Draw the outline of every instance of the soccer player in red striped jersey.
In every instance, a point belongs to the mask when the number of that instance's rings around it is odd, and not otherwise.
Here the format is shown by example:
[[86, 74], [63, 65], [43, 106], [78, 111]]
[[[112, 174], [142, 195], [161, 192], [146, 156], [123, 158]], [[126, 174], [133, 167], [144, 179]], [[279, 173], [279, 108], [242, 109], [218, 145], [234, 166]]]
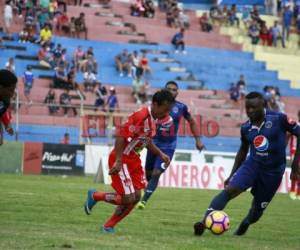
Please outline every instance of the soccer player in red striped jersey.
[[156, 155], [160, 156], [166, 167], [168, 167], [170, 160], [168, 156], [161, 151], [158, 147], [154, 145], [151, 138], [155, 135], [157, 124], [172, 122], [172, 118], [168, 115], [175, 101], [174, 98], [168, 90], [160, 90], [153, 95], [151, 106], [143, 108], [129, 116], [128, 120], [121, 128], [116, 137], [115, 146], [109, 156], [109, 173], [112, 179], [112, 186], [115, 191], [114, 193], [101, 192], [91, 189], [88, 191], [86, 203], [84, 204], [85, 212], [89, 215], [93, 207], [97, 202], [101, 201], [116, 205], [116, 209], [113, 215], [102, 227], [102, 231], [107, 232], [114, 232], [114, 227], [131, 212], [135, 205], [140, 200], [141, 190], [145, 188], [144, 174], [139, 153], [145, 146]]
[[[299, 199], [300, 201], [300, 178], [292, 178], [291, 181], [291, 187], [289, 193], [290, 198], [294, 200]], [[297, 142], [296, 138], [292, 135], [290, 137], [290, 155], [292, 160], [294, 158], [297, 146]], [[298, 123], [300, 123], [300, 109], [298, 112]], [[298, 164], [300, 164], [299, 162]]]
[[10, 125], [11, 115], [8, 109], [10, 105], [10, 100], [12, 97], [14, 93], [16, 86], [17, 82], [17, 78], [13, 73], [8, 70], [4, 69], [0, 70], [0, 146], [2, 143], [3, 135], [2, 124], [4, 125], [5, 129], [9, 134], [13, 134], [13, 130]]

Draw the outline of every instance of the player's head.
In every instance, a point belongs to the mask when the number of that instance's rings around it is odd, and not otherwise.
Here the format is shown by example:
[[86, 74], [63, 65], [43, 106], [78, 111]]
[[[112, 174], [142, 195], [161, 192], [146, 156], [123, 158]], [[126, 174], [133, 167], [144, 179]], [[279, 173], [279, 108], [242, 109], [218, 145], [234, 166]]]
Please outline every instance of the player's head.
[[8, 70], [4, 69], [0, 70], [0, 99], [9, 99], [13, 96], [14, 92], [17, 82], [17, 78], [15, 75], [15, 74]]
[[161, 119], [168, 115], [171, 110], [172, 107], [175, 102], [175, 98], [173, 96], [168, 90], [164, 89], [157, 91], [153, 96], [152, 98], [151, 111], [152, 116], [156, 119]]
[[264, 115], [265, 102], [262, 94], [258, 92], [251, 92], [245, 96], [245, 106], [247, 115], [252, 123], [253, 122], [260, 120]]
[[169, 91], [170, 91], [174, 98], [176, 98], [178, 94], [178, 84], [174, 81], [169, 81], [165, 84], [165, 88]]

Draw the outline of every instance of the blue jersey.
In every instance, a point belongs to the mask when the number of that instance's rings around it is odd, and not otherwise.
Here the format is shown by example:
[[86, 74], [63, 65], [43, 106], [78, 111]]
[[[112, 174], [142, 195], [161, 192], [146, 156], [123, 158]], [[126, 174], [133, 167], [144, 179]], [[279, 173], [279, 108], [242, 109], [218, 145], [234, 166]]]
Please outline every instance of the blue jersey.
[[181, 118], [183, 117], [187, 120], [191, 120], [191, 115], [186, 105], [180, 102], [176, 101], [170, 113], [168, 114], [172, 117], [173, 121], [173, 122], [171, 126], [167, 128], [162, 126], [158, 126], [156, 133], [156, 135], [153, 139], [154, 143], [160, 148], [166, 148], [174, 149], [176, 148], [177, 134]]
[[247, 122], [241, 126], [241, 140], [246, 143], [250, 145], [250, 153], [247, 160], [253, 161], [261, 165], [266, 166], [269, 168], [276, 168], [281, 165], [286, 163], [286, 132], [289, 132], [294, 135], [300, 135], [300, 127], [296, 122], [289, 120], [285, 114], [276, 112], [266, 111], [265, 116], [265, 120], [259, 128], [253, 125], [252, 125], [250, 121]]
[[5, 100], [0, 100], [0, 119], [1, 117], [4, 113], [5, 113], [8, 108], [10, 104], [9, 101]]
[[34, 77], [34, 76], [32, 72], [30, 71], [25, 71], [24, 74], [25, 85], [27, 86], [31, 86], [31, 88], [33, 83]]

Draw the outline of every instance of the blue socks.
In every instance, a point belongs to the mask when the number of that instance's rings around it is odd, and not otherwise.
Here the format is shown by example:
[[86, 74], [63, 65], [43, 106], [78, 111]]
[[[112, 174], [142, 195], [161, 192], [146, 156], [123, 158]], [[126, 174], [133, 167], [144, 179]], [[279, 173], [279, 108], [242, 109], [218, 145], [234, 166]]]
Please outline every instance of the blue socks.
[[143, 195], [142, 201], [147, 202], [148, 200], [156, 189], [158, 185], [159, 180], [159, 176], [152, 176], [152, 177], [148, 183], [147, 188], [146, 186], [144, 197]]
[[230, 197], [228, 193], [224, 190], [216, 196], [215, 197], [211, 202], [211, 203], [205, 213], [205, 217], [204, 218], [211, 212], [214, 210], [223, 210], [230, 199]]

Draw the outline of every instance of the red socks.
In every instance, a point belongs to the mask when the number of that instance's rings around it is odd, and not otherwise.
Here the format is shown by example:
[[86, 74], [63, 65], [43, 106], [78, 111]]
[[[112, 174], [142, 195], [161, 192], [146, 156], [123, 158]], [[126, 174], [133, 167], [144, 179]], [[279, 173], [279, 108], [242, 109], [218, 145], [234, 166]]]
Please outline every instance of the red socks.
[[93, 199], [96, 201], [103, 201], [112, 204], [117, 205], [121, 205], [122, 203], [122, 196], [115, 193], [99, 192], [95, 192], [93, 195]]
[[296, 186], [296, 182], [298, 181], [294, 180], [291, 180], [291, 185], [290, 192], [295, 192]]
[[122, 205], [117, 207], [115, 212], [112, 216], [104, 225], [104, 227], [113, 227], [130, 213], [134, 207], [134, 205], [132, 204], [130, 205]]

